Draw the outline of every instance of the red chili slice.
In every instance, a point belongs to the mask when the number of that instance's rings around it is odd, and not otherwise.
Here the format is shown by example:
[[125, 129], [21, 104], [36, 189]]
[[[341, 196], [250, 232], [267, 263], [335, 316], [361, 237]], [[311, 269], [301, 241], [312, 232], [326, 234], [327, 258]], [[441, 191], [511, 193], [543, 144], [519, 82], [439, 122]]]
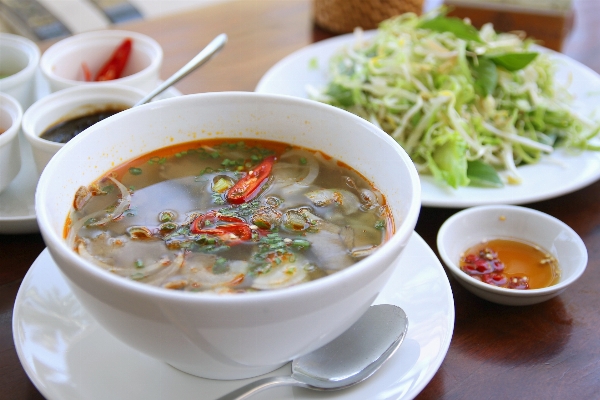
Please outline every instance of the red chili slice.
[[[216, 236], [227, 242], [245, 241], [252, 239], [252, 231], [248, 224], [243, 219], [233, 216], [220, 215], [217, 211], [211, 211], [196, 218], [192, 223], [190, 227], [190, 232], [194, 234], [204, 234]], [[227, 222], [229, 223], [219, 224], [219, 222]], [[210, 222], [207, 226], [206, 222]]]
[[257, 166], [251, 170], [234, 185], [228, 190], [226, 197], [227, 201], [232, 204], [240, 204], [245, 203], [253, 199], [258, 194], [261, 187], [270, 175], [273, 164], [276, 158], [272, 156], [266, 158]]
[[91, 71], [85, 62], [82, 63], [82, 68], [84, 76], [84, 80], [87, 82], [91, 81], [92, 79]]
[[116, 49], [108, 60], [99, 71], [94, 81], [106, 81], [120, 78], [129, 58], [132, 47], [132, 39], [126, 38]]
[[[213, 225], [219, 222], [224, 222], [245, 223], [243, 219], [233, 216], [220, 215], [217, 211], [212, 211], [205, 214], [198, 216], [192, 223], [190, 229], [191, 233], [196, 234], [202, 233], [207, 229]], [[207, 220], [210, 224], [206, 224]]]
[[[199, 231], [199, 233], [217, 236], [226, 241], [232, 241], [241, 240], [243, 241], [252, 239], [252, 231], [248, 225], [244, 223], [232, 223], [230, 224], [226, 224], [220, 225], [214, 228], [203, 229]], [[232, 235], [236, 236], [233, 238], [229, 237]]]

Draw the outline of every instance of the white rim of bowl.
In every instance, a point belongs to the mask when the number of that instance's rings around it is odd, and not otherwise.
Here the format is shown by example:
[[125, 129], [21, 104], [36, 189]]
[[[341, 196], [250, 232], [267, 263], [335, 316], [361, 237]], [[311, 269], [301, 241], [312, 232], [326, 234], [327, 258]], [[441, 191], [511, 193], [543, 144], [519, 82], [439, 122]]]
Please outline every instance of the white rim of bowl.
[[98, 38], [116, 38], [123, 39], [130, 36], [134, 41], [140, 41], [151, 47], [156, 52], [157, 56], [152, 58], [150, 64], [145, 68], [135, 73], [118, 79], [119, 83], [127, 82], [134, 79], [152, 69], [159, 69], [162, 63], [163, 53], [162, 48], [158, 42], [149, 36], [137, 32], [121, 30], [101, 30], [81, 33], [64, 39], [52, 45], [41, 55], [40, 62], [40, 69], [44, 75], [64, 84], [70, 85], [74, 84], [97, 85], [106, 85], [110, 83], [109, 81], [97, 82], [85, 82], [61, 77], [55, 74], [52, 69], [53, 61], [57, 56], [62, 54], [68, 45], [73, 42], [88, 38], [92, 40]]
[[[211, 293], [184, 293], [138, 283], [113, 275], [83, 259], [71, 249], [63, 238], [52, 229], [46, 229], [50, 224], [45, 213], [38, 213], [38, 223], [46, 241], [59, 248], [70, 262], [82, 264], [87, 273], [118, 287], [131, 291], [143, 296], [153, 296], [176, 301], [236, 304], [255, 300], [260, 301], [271, 301], [283, 297], [289, 298], [300, 297], [324, 290], [332, 279], [342, 281], [364, 269], [365, 259], [360, 260], [351, 266], [332, 275], [281, 290], [276, 290], [254, 293], [244, 293], [231, 296], [222, 296]], [[254, 99], [259, 98], [272, 101], [302, 104], [309, 107], [327, 111], [354, 120], [355, 123], [364, 127], [395, 148], [399, 156], [408, 167], [408, 172], [414, 191], [414, 195], [407, 206], [407, 214], [404, 220], [398, 221], [399, 227], [391, 238], [366, 259], [382, 258], [392, 252], [392, 247], [398, 246], [403, 239], [406, 243], [411, 236], [420, 211], [420, 180], [415, 167], [407, 153], [387, 134], [367, 121], [344, 110], [316, 101], [289, 96], [246, 92], [214, 92], [189, 95], [162, 100], [156, 103], [149, 103], [123, 112], [131, 113], [143, 108], [164, 106], [170, 103], [183, 102], [199, 97], [212, 98], [236, 96], [237, 100], [241, 97]], [[35, 200], [36, 206], [46, 204], [45, 195], [38, 189], [48, 184], [48, 177], [58, 159], [54, 157], [43, 172], [39, 182]], [[66, 145], [72, 146], [82, 139], [75, 138]], [[101, 127], [106, 121], [101, 121], [94, 126]]]
[[[570, 227], [562, 221], [550, 215], [537, 210], [525, 207], [512, 205], [487, 205], [471, 207], [460, 211], [453, 215], [444, 222], [438, 231], [437, 240], [438, 251], [444, 263], [456, 277], [480, 289], [498, 294], [514, 297], [533, 297], [552, 293], [568, 286], [581, 277], [587, 266], [588, 254], [584, 243], [580, 236]], [[445, 243], [444, 239], [451, 225], [461, 219], [466, 215], [479, 212], [484, 212], [489, 210], [508, 210], [525, 214], [530, 214], [534, 215], [538, 218], [546, 219], [568, 231], [575, 241], [580, 251], [584, 256], [584, 266], [573, 273], [568, 279], [560, 281], [554, 285], [543, 288], [523, 290], [518, 290], [494, 286], [478, 280], [470, 276], [464, 272], [457, 266], [456, 261], [450, 259], [446, 251]]]
[[38, 66], [41, 58], [41, 53], [39, 48], [33, 41], [21, 36], [8, 33], [0, 33], [0, 39], [3, 45], [9, 46], [22, 51], [24, 45], [27, 50], [28, 60], [27, 66], [14, 74], [2, 79], [2, 83], [9, 87], [15, 81], [22, 79], [23, 76], [33, 73]]

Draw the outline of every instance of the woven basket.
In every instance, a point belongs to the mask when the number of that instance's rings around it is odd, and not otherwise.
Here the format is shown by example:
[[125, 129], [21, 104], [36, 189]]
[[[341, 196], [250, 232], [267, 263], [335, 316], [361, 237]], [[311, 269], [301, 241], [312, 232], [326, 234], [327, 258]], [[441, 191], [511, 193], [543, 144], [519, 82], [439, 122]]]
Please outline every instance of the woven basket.
[[421, 15], [423, 0], [314, 0], [314, 15], [315, 23], [322, 28], [334, 33], [345, 33], [352, 32], [356, 26], [365, 29], [373, 29], [377, 27], [381, 21], [403, 13], [412, 12]]

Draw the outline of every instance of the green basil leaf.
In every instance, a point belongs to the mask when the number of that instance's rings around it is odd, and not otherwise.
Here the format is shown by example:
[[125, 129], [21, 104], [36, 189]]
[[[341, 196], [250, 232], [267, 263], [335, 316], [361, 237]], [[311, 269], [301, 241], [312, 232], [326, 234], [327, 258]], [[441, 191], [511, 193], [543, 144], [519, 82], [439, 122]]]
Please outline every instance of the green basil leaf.
[[516, 71], [524, 68], [534, 60], [539, 54], [535, 52], [524, 52], [522, 53], [507, 53], [494, 56], [490, 56], [490, 58], [495, 64], [504, 68], [509, 71]]
[[331, 83], [327, 89], [326, 94], [330, 96], [334, 99], [334, 105], [345, 107], [349, 107], [354, 105], [354, 100], [352, 90], [336, 83]]
[[488, 58], [484, 57], [478, 57], [478, 65], [472, 65], [474, 78], [475, 78], [475, 88], [478, 93], [484, 97], [493, 93], [497, 85], [498, 79], [498, 74], [496, 64]]
[[497, 172], [492, 166], [478, 160], [476, 160], [467, 162], [467, 177], [470, 179], [469, 186], [490, 187], [498, 188], [504, 186], [504, 185]]
[[417, 28], [427, 29], [438, 32], [452, 32], [457, 38], [469, 41], [482, 42], [477, 29], [471, 25], [458, 18], [452, 18], [439, 16], [432, 19], [426, 20], [419, 24]]

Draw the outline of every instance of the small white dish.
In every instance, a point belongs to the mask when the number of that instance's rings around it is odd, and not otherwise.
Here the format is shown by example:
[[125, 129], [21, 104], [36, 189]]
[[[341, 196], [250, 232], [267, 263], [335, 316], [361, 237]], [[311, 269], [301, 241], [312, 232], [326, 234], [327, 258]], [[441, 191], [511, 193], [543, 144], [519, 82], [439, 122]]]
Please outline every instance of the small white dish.
[[0, 33], [0, 74], [8, 76], [0, 79], [0, 91], [14, 97], [21, 105], [24, 111], [34, 100], [34, 91], [35, 75], [38, 68], [40, 57], [40, 51], [37, 45], [32, 41], [22, 36], [6, 33]]
[[[16, 299], [13, 316], [13, 336], [18, 356], [28, 376], [44, 397], [50, 400], [83, 399], [139, 399], [152, 400], [183, 398], [214, 399], [256, 379], [225, 381], [203, 379], [182, 372], [125, 345], [103, 329], [99, 325], [78, 301], [46, 249], [32, 265], [22, 283]], [[387, 303], [401, 306], [410, 318], [410, 326], [404, 343], [379, 371], [363, 383], [346, 390], [327, 393], [325, 397], [330, 400], [362, 400], [366, 399], [397, 400], [411, 399], [418, 395], [433, 377], [444, 359], [450, 344], [454, 325], [454, 305], [450, 286], [443, 268], [433, 252], [420, 236], [414, 233], [388, 282], [376, 299], [375, 304]], [[324, 397], [312, 391], [298, 388], [280, 387], [257, 395], [252, 399], [307, 400]], [[268, 375], [290, 375], [290, 363]]]
[[[87, 32], [75, 35], [62, 40], [49, 47], [42, 55], [40, 61], [40, 69], [52, 92], [79, 85], [90, 86], [99, 86], [110, 82], [135, 87], [148, 92], [157, 86], [163, 58], [163, 51], [158, 42], [146, 35], [135, 32], [116, 30], [101, 30]], [[96, 76], [97, 72], [111, 56], [115, 50], [126, 38], [132, 38], [132, 49], [122, 77], [112, 81], [98, 82], [89, 82], [85, 80], [82, 64], [85, 63], [89, 68], [92, 77]]]
[[117, 107], [130, 108], [143, 98], [145, 93], [141, 90], [136, 88], [112, 83], [100, 86], [77, 86], [55, 92], [35, 102], [23, 115], [22, 130], [25, 137], [29, 142], [32, 148], [34, 161], [40, 174], [53, 156], [63, 147], [64, 143], [55, 142], [39, 137], [51, 127], [60, 122], [79, 117], [95, 112], [101, 111], [107, 107]]
[[[600, 152], [591, 151], [571, 152], [560, 149], [535, 164], [519, 167], [518, 170], [523, 179], [520, 185], [506, 185], [501, 188], [462, 187], [457, 190], [438, 184], [432, 176], [420, 175], [422, 191], [422, 205], [428, 207], [462, 208], [480, 205], [499, 204], [525, 204], [557, 197], [582, 188], [600, 179]], [[338, 50], [355, 42], [355, 35], [347, 34], [321, 41], [305, 47], [285, 57], [268, 70], [257, 85], [255, 92], [288, 95], [304, 98], [308, 98], [307, 86], [318, 88], [324, 87], [328, 81], [329, 60]], [[573, 111], [585, 117], [598, 118], [597, 108], [600, 101], [600, 75], [591, 69], [563, 54], [536, 46], [536, 50], [548, 52], [556, 68], [556, 81], [561, 85], [567, 86], [575, 101], [572, 107]], [[364, 39], [370, 39], [377, 31], [365, 31]]]
[[21, 105], [17, 100], [8, 94], [0, 93], [0, 193], [4, 191], [18, 174], [21, 168], [21, 157], [19, 147], [19, 134], [21, 127], [23, 112]]
[[[507, 305], [530, 305], [548, 300], [558, 295], [577, 280], [583, 273], [587, 265], [588, 255], [585, 245], [576, 232], [563, 222], [545, 213], [524, 207], [505, 205], [492, 205], [469, 208], [456, 213], [442, 224], [437, 237], [437, 247], [442, 260], [459, 283], [473, 294], [492, 302]], [[557, 259], [560, 270], [560, 279], [558, 283], [544, 288], [523, 290], [519, 290], [493, 286], [478, 280], [463, 272], [458, 265], [462, 254], [477, 243], [493, 239], [513, 239], [537, 245], [549, 252]]]

